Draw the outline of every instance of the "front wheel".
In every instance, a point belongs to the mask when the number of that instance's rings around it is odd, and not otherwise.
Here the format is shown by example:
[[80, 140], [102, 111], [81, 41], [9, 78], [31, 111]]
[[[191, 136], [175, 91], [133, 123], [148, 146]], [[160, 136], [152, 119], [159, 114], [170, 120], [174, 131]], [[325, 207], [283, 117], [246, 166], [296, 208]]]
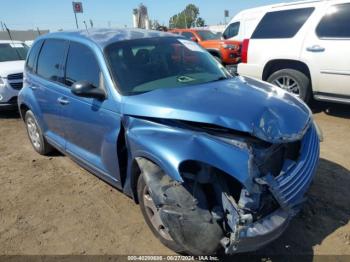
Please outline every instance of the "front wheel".
[[213, 217], [207, 202], [206, 195], [199, 184], [196, 184], [191, 181], [186, 181], [181, 184], [174, 181], [168, 176], [157, 166], [152, 163], [151, 168], [144, 172], [139, 176], [137, 192], [141, 210], [146, 222], [156, 237], [166, 246], [176, 252], [181, 254], [196, 255], [208, 255], [215, 254], [218, 250], [220, 246], [220, 241], [223, 237], [223, 231], [221, 227]]
[[138, 197], [141, 211], [147, 224], [151, 230], [154, 235], [166, 246], [172, 250], [178, 253], [183, 253], [184, 251], [182, 247], [176, 243], [170, 235], [168, 231], [169, 230], [164, 224], [161, 218], [160, 209], [156, 205], [152, 197], [150, 189], [146, 184], [143, 175], [141, 174], [138, 181]]
[[297, 96], [307, 103], [309, 100], [311, 95], [310, 80], [305, 74], [299, 71], [292, 69], [283, 69], [277, 71], [270, 75], [267, 81]]

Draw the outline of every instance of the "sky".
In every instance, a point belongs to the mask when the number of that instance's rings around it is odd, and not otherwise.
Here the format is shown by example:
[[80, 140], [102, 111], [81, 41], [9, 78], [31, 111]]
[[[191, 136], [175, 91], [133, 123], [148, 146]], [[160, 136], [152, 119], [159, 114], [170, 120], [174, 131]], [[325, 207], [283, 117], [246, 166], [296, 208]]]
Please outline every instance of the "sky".
[[[186, 5], [192, 3], [199, 7], [200, 15], [206, 22], [209, 25], [219, 24], [224, 22], [224, 9], [229, 10], [230, 17], [234, 16], [238, 12], [247, 8], [282, 2], [289, 2], [292, 0], [75, 0], [83, 3], [84, 14], [77, 14], [79, 24], [82, 29], [84, 27], [83, 22], [92, 19], [95, 27], [132, 27], [132, 10], [137, 7], [141, 2], [147, 6], [150, 19], [159, 21], [159, 23], [167, 25], [170, 17], [182, 11]], [[0, 0], [2, 13], [1, 11], [0, 21], [4, 22], [9, 29], [16, 30], [41, 29], [47, 29], [54, 31], [61, 29], [75, 29], [75, 20], [72, 8], [72, 1], [68, 0]]]

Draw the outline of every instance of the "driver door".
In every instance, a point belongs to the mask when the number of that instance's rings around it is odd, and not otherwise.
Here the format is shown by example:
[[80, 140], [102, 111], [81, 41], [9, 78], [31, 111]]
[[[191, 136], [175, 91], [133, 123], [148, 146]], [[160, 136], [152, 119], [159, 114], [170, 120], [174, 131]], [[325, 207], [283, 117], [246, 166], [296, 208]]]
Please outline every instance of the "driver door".
[[102, 99], [83, 97], [78, 96], [69, 91], [72, 84], [78, 81], [86, 81], [97, 87], [104, 87], [104, 77], [95, 54], [89, 47], [79, 43], [70, 42], [66, 63], [65, 72], [65, 83], [66, 89], [63, 98], [67, 103], [63, 109], [63, 113], [66, 144], [66, 152], [74, 157], [81, 164], [112, 184], [118, 184], [120, 180], [119, 177], [119, 169], [117, 151], [117, 140], [120, 129], [120, 115], [117, 110], [114, 110], [115, 106], [111, 107], [114, 101], [108, 98]]

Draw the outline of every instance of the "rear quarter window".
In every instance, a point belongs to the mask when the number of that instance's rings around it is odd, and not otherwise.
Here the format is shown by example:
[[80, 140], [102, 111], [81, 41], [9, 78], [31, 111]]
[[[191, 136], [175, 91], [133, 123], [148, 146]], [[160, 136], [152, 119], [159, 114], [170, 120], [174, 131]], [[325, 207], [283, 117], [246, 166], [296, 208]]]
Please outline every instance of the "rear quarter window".
[[308, 19], [313, 12], [315, 8], [302, 8], [300, 9], [285, 10], [279, 11], [266, 13], [262, 19], [253, 33], [251, 39], [267, 39], [290, 38], [295, 36], [300, 29]]
[[350, 4], [349, 3], [345, 4], [335, 5], [328, 9], [325, 15], [324, 15], [316, 29], [316, 34], [321, 38], [350, 38]]
[[238, 35], [240, 27], [240, 22], [235, 22], [231, 24], [226, 28], [226, 29], [223, 34], [223, 37], [224, 39], [228, 39]]

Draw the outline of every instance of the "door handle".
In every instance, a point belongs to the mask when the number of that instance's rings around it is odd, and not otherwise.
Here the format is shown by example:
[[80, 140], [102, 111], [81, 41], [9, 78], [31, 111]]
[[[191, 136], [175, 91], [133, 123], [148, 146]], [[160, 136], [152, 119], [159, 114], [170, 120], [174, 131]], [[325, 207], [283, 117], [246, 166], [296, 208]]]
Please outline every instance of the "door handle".
[[64, 97], [61, 97], [56, 100], [62, 105], [68, 105], [69, 103], [68, 99]]
[[306, 50], [310, 52], [324, 52], [325, 50], [325, 48], [320, 46], [321, 45], [312, 45], [314, 46], [307, 47]]
[[30, 84], [30, 88], [33, 90], [36, 90], [37, 88], [37, 86], [31, 85]]

